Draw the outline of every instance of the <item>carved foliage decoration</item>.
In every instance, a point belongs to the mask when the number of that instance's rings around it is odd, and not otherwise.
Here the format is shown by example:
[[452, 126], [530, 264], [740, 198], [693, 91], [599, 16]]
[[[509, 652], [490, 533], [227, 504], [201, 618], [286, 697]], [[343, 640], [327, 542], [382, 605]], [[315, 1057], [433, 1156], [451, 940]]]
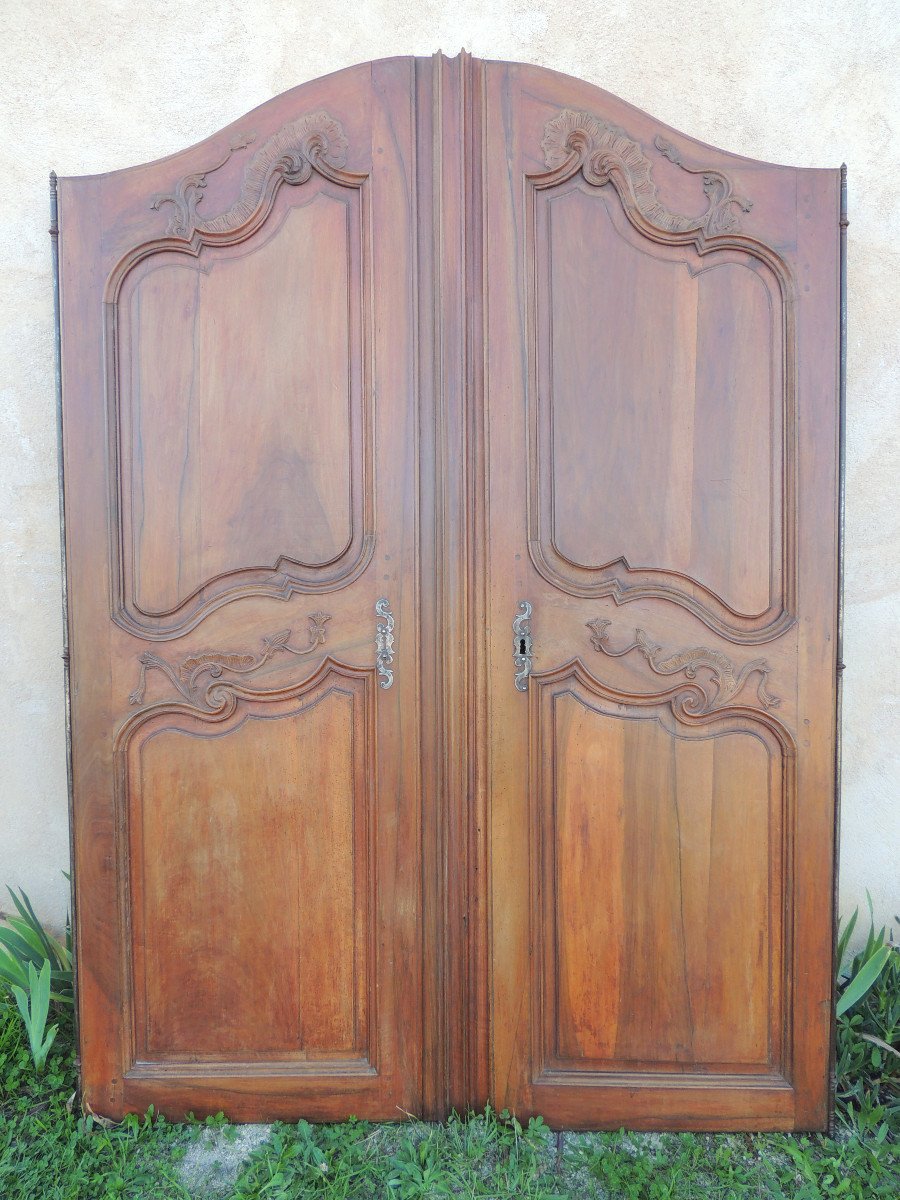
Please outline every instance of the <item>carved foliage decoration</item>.
[[672, 143], [658, 136], [655, 140], [656, 148], [684, 170], [702, 175], [709, 208], [696, 218], [673, 213], [660, 202], [652, 175], [652, 164], [643, 153], [641, 146], [622, 129], [585, 112], [566, 109], [546, 123], [542, 145], [546, 167], [554, 171], [564, 166], [580, 170], [588, 183], [599, 187], [613, 180], [627, 212], [639, 215], [650, 226], [667, 233], [689, 233], [697, 231], [710, 236], [737, 231], [740, 226], [739, 211], [750, 212], [752, 201], [735, 193], [728, 177], [720, 171], [687, 166]]
[[[574, 596], [612, 598], [617, 605], [644, 598], [665, 599], [691, 612], [717, 634], [746, 645], [776, 639], [794, 624], [796, 607], [796, 350], [793, 285], [788, 267], [772, 246], [741, 230], [741, 217], [752, 209], [752, 201], [738, 192], [726, 172], [689, 162], [669, 139], [657, 135], [654, 148], [687, 173], [700, 176], [708, 207], [699, 216], [674, 212], [660, 199], [646, 150], [625, 130], [586, 111], [563, 109], [546, 122], [541, 143], [546, 171], [526, 176], [526, 240], [530, 368], [529, 443], [529, 552], [535, 568], [549, 583]], [[556, 546], [553, 505], [552, 365], [554, 342], [549, 312], [553, 309], [549, 203], [569, 190], [576, 176], [595, 189], [612, 184], [628, 223], [643, 237], [663, 247], [686, 247], [716, 263], [742, 263], [763, 281], [771, 306], [776, 343], [773, 350], [773, 458], [775, 469], [769, 560], [770, 597], [766, 610], [738, 608], [700, 578], [662, 564], [629, 562], [626, 530], [621, 552], [594, 564], [575, 561]]]
[[[635, 640], [621, 649], [614, 651], [609, 645], [609, 619], [595, 618], [585, 623], [591, 631], [590, 641], [594, 650], [612, 657], [621, 657], [635, 650], [639, 651], [656, 674], [664, 676], [683, 674], [687, 680], [697, 681], [697, 687], [684, 701], [687, 711], [698, 716], [731, 704], [752, 675], [758, 674], [757, 695], [765, 709], [778, 707], [781, 699], [769, 692], [766, 686], [771, 669], [765, 659], [757, 658], [739, 668], [721, 651], [701, 646], [666, 654], [661, 646], [653, 642], [642, 629], [635, 629]], [[697, 675], [701, 668], [710, 674], [708, 680]]]
[[316, 612], [309, 615], [309, 641], [306, 647], [299, 648], [290, 644], [291, 630], [287, 629], [263, 637], [260, 651], [231, 652], [207, 650], [192, 654], [175, 666], [150, 650], [140, 656], [140, 672], [138, 684], [128, 698], [132, 705], [142, 704], [145, 695], [147, 671], [155, 669], [161, 671], [185, 700], [199, 708], [213, 712], [222, 708], [239, 678], [253, 675], [278, 653], [303, 657], [311, 654], [327, 640], [326, 622], [331, 619], [329, 614]]
[[157, 210], [170, 204], [172, 208], [167, 233], [189, 240], [196, 230], [206, 233], [228, 233], [246, 224], [265, 200], [270, 201], [280, 181], [295, 185], [307, 182], [315, 169], [328, 177], [346, 165], [348, 144], [340, 123], [323, 109], [286, 124], [257, 151], [246, 170], [239, 199], [224, 212], [207, 220], [198, 213], [208, 176], [226, 164], [234, 150], [245, 148], [254, 138], [248, 137], [233, 144], [229, 153], [217, 164], [203, 172], [188, 174], [179, 181], [173, 193], [156, 195], [151, 202], [151, 208]]

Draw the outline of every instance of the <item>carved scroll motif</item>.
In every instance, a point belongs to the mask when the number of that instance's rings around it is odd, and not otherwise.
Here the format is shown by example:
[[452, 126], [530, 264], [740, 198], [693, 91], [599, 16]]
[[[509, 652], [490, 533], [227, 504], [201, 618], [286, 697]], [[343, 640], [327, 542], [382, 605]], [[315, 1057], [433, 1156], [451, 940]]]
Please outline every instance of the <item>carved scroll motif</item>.
[[580, 170], [587, 182], [598, 187], [612, 181], [630, 218], [637, 223], [636, 217], [657, 231], [673, 234], [698, 232], [710, 236], [738, 232], [741, 220], [735, 210], [750, 211], [753, 202], [734, 192], [730, 179], [719, 170], [688, 166], [672, 143], [658, 135], [654, 141], [655, 147], [671, 161], [690, 173], [701, 175], [708, 202], [707, 211], [697, 216], [687, 216], [672, 212], [659, 200], [652, 176], [652, 162], [644, 155], [641, 145], [620, 128], [586, 112], [566, 109], [546, 123], [542, 145], [546, 167], [566, 178]]
[[203, 651], [190, 656], [175, 666], [149, 650], [140, 655], [140, 672], [138, 685], [130, 695], [129, 702], [133, 705], [142, 704], [144, 697], [148, 670], [157, 669], [167, 677], [175, 688], [189, 703], [208, 711], [215, 711], [220, 708], [230, 685], [238, 682], [237, 676], [249, 676], [261, 669], [276, 654], [285, 653], [300, 657], [308, 655], [326, 641], [326, 623], [331, 619], [329, 614], [316, 612], [309, 615], [309, 644], [302, 649], [290, 645], [291, 630], [287, 629], [262, 638], [262, 650], [255, 652], [243, 652]]
[[[643, 630], [635, 629], [635, 640], [620, 650], [612, 650], [609, 645], [609, 619], [594, 618], [586, 623], [591, 632], [590, 642], [594, 650], [612, 657], [621, 657], [635, 650], [640, 651], [656, 674], [666, 676], [680, 673], [696, 684], [697, 689], [705, 698], [687, 706], [695, 716], [728, 706], [741, 691], [751, 675], [758, 673], [760, 677], [757, 687], [757, 695], [762, 705], [767, 709], [778, 707], [781, 699], [768, 691], [766, 685], [771, 669], [765, 659], [755, 659], [739, 669], [728, 657], [719, 651], [706, 647], [689, 648], [667, 655], [660, 646], [652, 642]], [[709, 680], [698, 680], [697, 673], [701, 668], [709, 671]]]
[[169, 235], [190, 239], [195, 232], [224, 234], [239, 228], [249, 220], [282, 181], [294, 186], [309, 181], [314, 170], [329, 177], [345, 166], [348, 144], [340, 123], [324, 110], [319, 110], [287, 124], [263, 144], [247, 166], [239, 198], [230, 208], [217, 216], [205, 219], [197, 212], [209, 175], [223, 167], [234, 152], [247, 146], [255, 139], [252, 135], [238, 140], [218, 163], [204, 171], [188, 174], [179, 181], [172, 193], [156, 195], [150, 207], [157, 211], [164, 205], [172, 205], [174, 209], [167, 230]]

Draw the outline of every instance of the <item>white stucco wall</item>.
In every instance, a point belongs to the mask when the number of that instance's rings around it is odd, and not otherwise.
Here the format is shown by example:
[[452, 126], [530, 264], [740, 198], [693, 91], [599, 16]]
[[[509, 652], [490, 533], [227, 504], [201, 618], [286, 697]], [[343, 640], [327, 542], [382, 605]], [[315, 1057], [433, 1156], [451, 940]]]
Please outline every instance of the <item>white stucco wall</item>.
[[192, 144], [292, 85], [361, 60], [399, 54], [457, 53], [462, 46], [479, 56], [535, 62], [590, 80], [697, 138], [755, 158], [813, 167], [849, 163], [850, 197], [845, 729], [841, 889], [843, 909], [852, 909], [870, 888], [877, 913], [888, 920], [900, 907], [897, 863], [900, 838], [897, 625], [900, 614], [900, 444], [898, 312], [900, 308], [900, 144], [900, 11], [895, 0], [610, 0], [205, 0], [0, 0], [0, 179], [0, 656], [0, 882], [25, 886], [42, 914], [59, 923], [66, 909], [68, 844], [64, 755], [52, 326], [47, 178], [51, 166], [64, 175], [107, 171], [157, 158]]

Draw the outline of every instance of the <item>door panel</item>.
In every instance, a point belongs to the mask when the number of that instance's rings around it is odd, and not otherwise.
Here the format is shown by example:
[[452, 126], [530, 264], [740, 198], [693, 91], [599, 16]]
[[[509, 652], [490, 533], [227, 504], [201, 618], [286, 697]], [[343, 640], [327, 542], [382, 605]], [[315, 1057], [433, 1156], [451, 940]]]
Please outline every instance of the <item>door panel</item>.
[[171, 214], [165, 235], [137, 246], [119, 260], [105, 288], [107, 371], [113, 457], [114, 570], [119, 622], [141, 635], [170, 636], [188, 630], [213, 608], [235, 596], [333, 590], [360, 574], [373, 550], [372, 397], [371, 176], [346, 171], [347, 140], [339, 123], [323, 110], [287, 123], [263, 143], [246, 166], [240, 201], [210, 221], [198, 214], [207, 178], [245, 151], [249, 135], [236, 139], [224, 162], [202, 175], [186, 174], [171, 194], [157, 194], [150, 207]]
[[[361, 307], [369, 299], [360, 259], [360, 188], [350, 204], [310, 181], [302, 206], [283, 188], [272, 214], [257, 234], [233, 248], [203, 247], [196, 261], [172, 252], [150, 255], [127, 275], [117, 302], [116, 347], [123, 385], [119, 397], [122, 496], [124, 587], [135, 622], [153, 625], [188, 605], [200, 590], [220, 596], [264, 563], [272, 575], [282, 558], [293, 577], [321, 586], [353, 571], [363, 546], [371, 547], [371, 496], [364, 495], [364, 454], [371, 461], [370, 396], [363, 396]], [[302, 407], [303, 421], [288, 419], [284, 398], [293, 396]], [[219, 352], [222, 345], [240, 347], [240, 354], [225, 358]], [[248, 507], [261, 518], [251, 523], [243, 517]], [[232, 476], [240, 478], [240, 488], [227, 486]]]
[[783, 815], [793, 774], [790, 751], [764, 722], [710, 715], [691, 723], [678, 723], [670, 702], [654, 699], [634, 704], [601, 687], [577, 663], [534, 681], [529, 737], [535, 748], [534, 776], [529, 782], [532, 810], [534, 928], [539, 946], [535, 1006], [542, 1015], [535, 1050], [539, 1077], [555, 1073], [687, 1071], [700, 1064], [709, 1071], [781, 1076], [784, 981], [783, 934], [785, 923]]
[[92, 1109], [114, 1116], [152, 1104], [169, 1116], [225, 1110], [234, 1119], [393, 1117], [420, 1104], [422, 1042], [417, 519], [418, 416], [414, 388], [414, 66], [399, 59], [317, 81], [278, 98], [192, 150], [151, 166], [61, 184], [66, 497], [72, 636], [74, 800], [83, 1090]]
[[[574, 595], [633, 597], [660, 595], [685, 606], [713, 629], [736, 641], [767, 640], [794, 620], [795, 339], [790, 311], [788, 266], [778, 254], [740, 231], [742, 215], [752, 207], [722, 171], [705, 172], [708, 209], [696, 218], [673, 212], [659, 200], [650, 162], [639, 143], [588, 111], [567, 109], [545, 122], [541, 144], [547, 171], [525, 174], [526, 300], [531, 346], [530, 551], [537, 568], [549, 581]], [[603, 520], [591, 520], [584, 510], [584, 498], [597, 478], [605, 480]], [[697, 173], [667, 139], [654, 141], [686, 173]], [[619, 531], [628, 522], [627, 554]], [[584, 313], [593, 314], [592, 329], [584, 329]]]
[[[485, 400], [488, 644], [492, 1094], [495, 1103], [569, 1127], [710, 1128], [821, 1127], [826, 1115], [829, 1063], [831, 794], [833, 754], [838, 172], [792, 170], [739, 159], [693, 142], [589, 85], [528, 66], [487, 63], [484, 186], [487, 374]], [[521, 600], [530, 604], [531, 676], [523, 677], [522, 622], [510, 637]], [[831, 338], [824, 361], [813, 361], [823, 348], [816, 320]]]
[[[535, 250], [547, 274], [537, 279], [532, 302], [536, 329], [537, 399], [547, 410], [536, 413], [535, 490], [548, 507], [535, 537], [537, 554], [553, 559], [560, 585], [601, 591], [621, 551], [620, 519], [628, 513], [629, 553], [626, 575], [655, 569], [702, 586], [715, 597], [716, 609], [752, 618], [768, 610], [781, 573], [781, 466], [784, 414], [780, 387], [772, 388], [781, 371], [780, 323], [771, 318], [781, 309], [777, 281], [741, 261], [704, 262], [692, 246], [672, 256], [648, 252], [620, 212], [618, 229], [608, 211], [618, 200], [568, 183], [540, 191]], [[584, 520], [584, 498], [597, 478], [605, 480], [604, 521]], [[588, 339], [575, 335], [580, 311], [592, 312], [597, 326]], [[639, 511], [627, 505], [636, 493], [645, 499]], [[773, 498], [779, 507], [776, 521], [771, 520]], [[585, 405], [588, 395], [603, 402]]]
[[129, 842], [123, 871], [129, 878], [135, 1026], [134, 1056], [139, 1062], [274, 1060], [351, 1065], [371, 1073], [374, 1046], [368, 1018], [376, 904], [373, 835], [375, 827], [374, 688], [371, 670], [340, 668], [327, 659], [316, 675], [278, 700], [273, 697], [205, 715], [162, 705], [129, 723], [120, 740]]

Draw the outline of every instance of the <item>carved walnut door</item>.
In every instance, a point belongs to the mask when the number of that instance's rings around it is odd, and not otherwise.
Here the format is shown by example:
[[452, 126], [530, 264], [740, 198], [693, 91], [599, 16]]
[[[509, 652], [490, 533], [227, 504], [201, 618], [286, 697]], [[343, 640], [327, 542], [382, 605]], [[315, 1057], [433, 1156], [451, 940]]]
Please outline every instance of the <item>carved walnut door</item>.
[[368, 63], [294, 89], [188, 151], [141, 168], [60, 182], [61, 322], [78, 985], [84, 1097], [95, 1111], [217, 1112], [239, 1119], [437, 1116], [487, 1100], [567, 1126], [822, 1127], [827, 1115], [836, 632], [838, 174], [757, 164], [695, 143], [591, 86], [547, 71], [462, 57]]
[[485, 399], [488, 644], [490, 867], [492, 887], [492, 1093], [496, 1101], [564, 1127], [821, 1127], [825, 1119], [830, 1025], [835, 649], [839, 171], [796, 171], [735, 158], [689, 140], [594, 87], [531, 68], [490, 63], [486, 83], [485, 206], [487, 345], [491, 347]]
[[417, 649], [416, 454], [412, 264], [415, 244], [408, 188], [414, 161], [409, 62], [351, 70], [279, 98], [195, 149], [150, 166], [61, 184], [63, 356], [72, 645], [74, 803], [82, 1065], [85, 1098], [96, 1111], [115, 1114], [153, 1104], [168, 1113], [225, 1111], [236, 1118], [390, 1116], [420, 1103], [421, 979]]

